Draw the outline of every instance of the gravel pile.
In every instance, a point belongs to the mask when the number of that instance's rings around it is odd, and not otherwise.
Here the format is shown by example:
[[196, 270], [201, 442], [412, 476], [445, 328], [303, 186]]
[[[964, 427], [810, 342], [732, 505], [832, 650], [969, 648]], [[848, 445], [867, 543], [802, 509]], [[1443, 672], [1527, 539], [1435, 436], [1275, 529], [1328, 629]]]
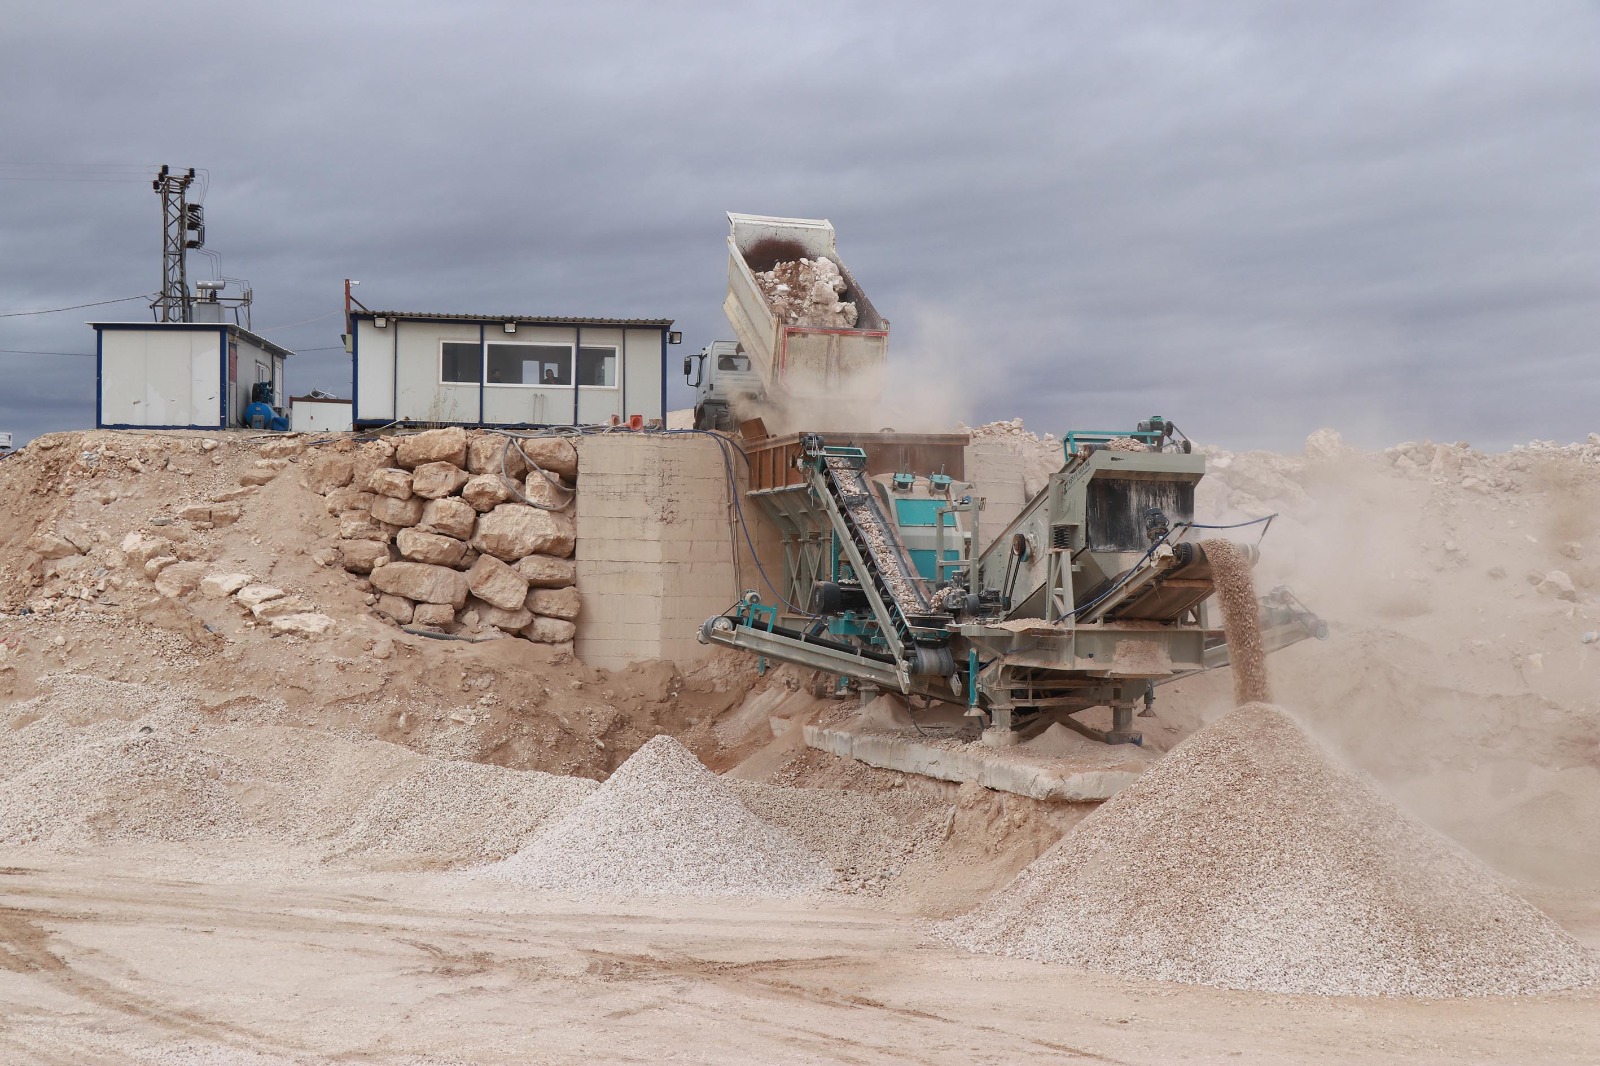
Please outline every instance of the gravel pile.
[[247, 822], [227, 783], [241, 778], [236, 765], [196, 749], [183, 738], [155, 733], [97, 730], [56, 745], [64, 737], [58, 723], [47, 719], [29, 726], [39, 759], [0, 780], [0, 843], [74, 847], [103, 842], [134, 839], [174, 841], [239, 837], [247, 832]]
[[834, 870], [834, 890], [873, 895], [887, 886], [910, 862], [932, 852], [945, 838], [945, 829], [953, 811], [950, 805], [921, 794], [895, 793], [872, 794], [841, 789], [792, 788], [748, 781], [729, 781], [737, 798], [759, 819], [788, 833]]
[[1069, 964], [1112, 973], [1246, 990], [1336, 995], [1478, 996], [1541, 993], [1600, 981], [1596, 958], [1510, 889], [1506, 882], [1452, 842], [1410, 819], [1359, 776], [1333, 763], [1280, 709], [1252, 703], [1233, 711], [1186, 741], [1084, 821], [978, 910], [940, 926], [939, 935], [970, 950]]
[[355, 810], [350, 824], [330, 845], [337, 854], [397, 855], [444, 864], [491, 861], [513, 854], [548, 824], [574, 810], [598, 785], [593, 780], [469, 763], [417, 759], [418, 768], [376, 792]]
[[828, 865], [789, 834], [752, 815], [728, 784], [709, 771], [678, 741], [662, 734], [642, 747], [572, 812], [510, 858], [482, 870], [479, 874], [538, 888], [583, 895], [641, 896], [794, 897], [826, 887], [833, 878]]

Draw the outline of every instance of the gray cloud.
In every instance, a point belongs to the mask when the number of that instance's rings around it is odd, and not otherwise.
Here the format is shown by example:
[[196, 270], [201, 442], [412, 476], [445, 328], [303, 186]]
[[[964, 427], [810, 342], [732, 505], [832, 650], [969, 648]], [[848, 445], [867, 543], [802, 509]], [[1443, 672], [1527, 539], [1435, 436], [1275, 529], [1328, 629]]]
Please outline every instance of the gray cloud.
[[[1600, 430], [1596, 338], [1600, 333], [1600, 19], [1587, 3], [1110, 4], [658, 5], [309, 5], [290, 1], [264, 10], [180, 4], [158, 20], [133, 9], [13, 11], [0, 46], [0, 98], [8, 137], [0, 162], [189, 164], [209, 169], [208, 222], [225, 273], [252, 279], [262, 331], [298, 350], [336, 345], [341, 278], [358, 277], [367, 303], [416, 309], [676, 317], [692, 347], [728, 333], [722, 315], [724, 210], [831, 217], [853, 269], [894, 324], [897, 374], [950, 381], [950, 417], [1024, 417], [1038, 429], [1124, 424], [1159, 410], [1203, 440], [1288, 447], [1319, 424], [1337, 425], [1368, 444], [1423, 435], [1493, 446]], [[0, 311], [70, 304], [153, 289], [159, 280], [157, 200], [145, 182], [0, 181]], [[0, 355], [0, 426], [27, 435], [92, 419], [92, 371], [64, 358]], [[0, 349], [90, 351], [87, 313], [0, 320]], [[348, 389], [342, 353], [306, 351], [293, 362], [292, 386]]]

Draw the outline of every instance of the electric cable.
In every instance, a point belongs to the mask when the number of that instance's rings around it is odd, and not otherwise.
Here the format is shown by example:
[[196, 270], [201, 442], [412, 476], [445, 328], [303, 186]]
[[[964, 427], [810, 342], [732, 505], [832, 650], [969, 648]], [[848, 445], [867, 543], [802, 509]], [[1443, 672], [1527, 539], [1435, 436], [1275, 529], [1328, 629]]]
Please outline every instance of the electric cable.
[[0, 318], [20, 317], [47, 314], [134, 301], [144, 301], [154, 299], [152, 295], [139, 295], [130, 297], [86, 303], [57, 308], [7, 312], [0, 312]]

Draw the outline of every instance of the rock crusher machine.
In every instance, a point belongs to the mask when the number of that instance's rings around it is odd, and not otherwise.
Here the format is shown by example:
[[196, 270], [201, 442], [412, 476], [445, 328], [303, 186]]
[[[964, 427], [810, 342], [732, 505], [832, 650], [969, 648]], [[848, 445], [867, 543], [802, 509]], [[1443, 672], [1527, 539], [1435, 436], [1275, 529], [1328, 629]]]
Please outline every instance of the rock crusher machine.
[[[1141, 743], [1133, 718], [1139, 703], [1148, 711], [1159, 683], [1228, 663], [1226, 643], [1205, 605], [1214, 588], [1212, 569], [1193, 527], [1194, 493], [1205, 467], [1169, 422], [1155, 417], [1132, 432], [1068, 433], [1065, 465], [986, 549], [974, 557], [982, 503], [971, 486], [940, 472], [915, 473], [902, 456], [892, 471], [870, 472], [874, 453], [917, 451], [896, 435], [797, 435], [757, 472], [749, 494], [775, 523], [785, 541], [785, 611], [748, 592], [738, 606], [703, 623], [699, 639], [835, 675], [864, 688], [899, 692], [911, 702], [913, 717], [953, 704], [982, 726], [985, 744], [1012, 744], [1058, 721], [1105, 743]], [[1262, 599], [1263, 638], [1269, 651], [1326, 632], [1324, 624], [1281, 588]], [[1094, 707], [1110, 708], [1109, 729], [1093, 728], [1072, 716]], [[1256, 549], [1238, 546], [1253, 565]]]

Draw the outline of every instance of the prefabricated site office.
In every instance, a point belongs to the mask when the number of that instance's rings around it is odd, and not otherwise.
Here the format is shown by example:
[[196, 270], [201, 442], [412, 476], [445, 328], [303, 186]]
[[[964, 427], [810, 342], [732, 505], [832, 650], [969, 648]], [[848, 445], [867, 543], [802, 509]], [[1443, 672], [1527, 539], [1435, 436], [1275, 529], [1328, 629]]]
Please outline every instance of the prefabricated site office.
[[96, 428], [211, 429], [240, 426], [255, 384], [271, 383], [276, 404], [283, 403], [285, 359], [294, 353], [234, 324], [187, 322], [90, 322], [96, 333]]
[[549, 318], [463, 314], [457, 315], [364, 310], [352, 313], [350, 327], [355, 425], [359, 427], [397, 423], [524, 426], [597, 425], [635, 415], [666, 420], [666, 364], [672, 320]]

